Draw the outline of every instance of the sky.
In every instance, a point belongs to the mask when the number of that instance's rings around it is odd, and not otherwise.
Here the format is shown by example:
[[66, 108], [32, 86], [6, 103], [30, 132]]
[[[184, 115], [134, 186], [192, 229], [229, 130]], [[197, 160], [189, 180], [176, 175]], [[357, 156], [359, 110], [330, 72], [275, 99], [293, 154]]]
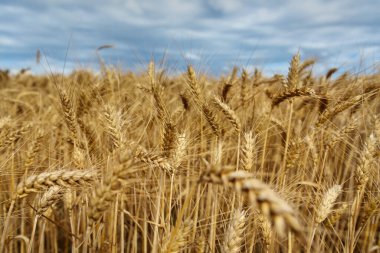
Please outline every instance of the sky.
[[[143, 70], [151, 59], [160, 64], [173, 73], [184, 70], [188, 63], [208, 74], [226, 73], [235, 65], [252, 70], [257, 67], [268, 74], [286, 73], [292, 56], [299, 51], [301, 59], [316, 58], [315, 72], [322, 72], [332, 67], [337, 67], [342, 71], [350, 71], [356, 73], [379, 71], [380, 49], [380, 0], [342, 0], [338, 1], [320, 0], [287, 1], [267, 0], [160, 0], [81, 0], [0, 0], [0, 69], [9, 69], [16, 71], [22, 68], [30, 68], [34, 73], [57, 72], [69, 72], [77, 68], [99, 69], [99, 56], [108, 64], [115, 66], [124, 70]], [[36, 50], [40, 50], [42, 55], [40, 64], [36, 63]], [[112, 45], [113, 47], [99, 51], [95, 50], [102, 45]]]

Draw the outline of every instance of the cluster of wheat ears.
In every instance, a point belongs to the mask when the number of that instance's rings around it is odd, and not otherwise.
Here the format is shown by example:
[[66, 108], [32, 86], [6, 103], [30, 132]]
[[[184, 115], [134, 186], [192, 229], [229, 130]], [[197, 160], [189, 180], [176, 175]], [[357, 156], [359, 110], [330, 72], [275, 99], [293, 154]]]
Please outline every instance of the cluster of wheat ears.
[[288, 75], [264, 76], [258, 69], [252, 73], [235, 67], [229, 74], [218, 79], [205, 75], [191, 66], [181, 75], [169, 75], [152, 61], [143, 73], [125, 73], [115, 68], [102, 66], [100, 73], [78, 70], [68, 75], [53, 74], [42, 76], [21, 73], [13, 75], [1, 70], [0, 78], [0, 252], [288, 252], [380, 252], [379, 180], [380, 108], [380, 74], [337, 74], [334, 67], [324, 75], [313, 75], [314, 60], [301, 61], [298, 54], [291, 59]]

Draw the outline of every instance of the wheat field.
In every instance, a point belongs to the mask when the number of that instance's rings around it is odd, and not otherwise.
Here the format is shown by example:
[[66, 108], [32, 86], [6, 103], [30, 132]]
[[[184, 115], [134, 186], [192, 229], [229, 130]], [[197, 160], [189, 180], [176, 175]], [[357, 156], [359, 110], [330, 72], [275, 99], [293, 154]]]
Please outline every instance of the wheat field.
[[379, 176], [380, 118], [380, 74], [339, 73], [335, 67], [320, 76], [313, 73], [315, 61], [310, 59], [302, 60], [298, 53], [290, 60], [288, 74], [267, 76], [257, 69], [251, 73], [237, 66], [227, 75], [218, 78], [207, 75], [190, 65], [180, 75], [171, 75], [152, 61], [142, 72], [125, 72], [104, 64], [99, 72], [78, 69], [67, 75], [54, 74], [34, 75], [22, 72], [14, 75], [2, 70], [0, 75], [0, 252], [269, 252], [380, 252]]

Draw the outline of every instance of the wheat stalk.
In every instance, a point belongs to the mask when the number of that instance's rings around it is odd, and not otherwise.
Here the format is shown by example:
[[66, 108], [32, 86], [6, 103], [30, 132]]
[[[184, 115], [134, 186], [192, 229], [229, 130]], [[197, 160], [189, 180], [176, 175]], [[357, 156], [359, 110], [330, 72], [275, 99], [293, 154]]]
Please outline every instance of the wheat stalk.
[[38, 220], [40, 217], [42, 215], [54, 204], [62, 197], [62, 189], [60, 186], [54, 185], [48, 189], [42, 196], [39, 200], [36, 207], [37, 213], [37, 214], [34, 219], [33, 227], [31, 236], [28, 244], [28, 248], [27, 252], [32, 253], [35, 234], [37, 228], [37, 224]]

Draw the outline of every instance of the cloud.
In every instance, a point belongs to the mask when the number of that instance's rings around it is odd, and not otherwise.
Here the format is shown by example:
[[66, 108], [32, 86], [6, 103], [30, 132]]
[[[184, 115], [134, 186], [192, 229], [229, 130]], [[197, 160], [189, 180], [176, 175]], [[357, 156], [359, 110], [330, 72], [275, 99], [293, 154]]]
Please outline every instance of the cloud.
[[303, 1], [279, 1], [217, 0], [196, 0], [192, 1], [170, 0], [157, 1], [151, 0], [141, 1], [135, 0], [85, 1], [63, 0], [37, 0], [32, 2], [25, 0], [16, 1], [4, 0], [0, 3], [0, 68], [28, 67], [21, 64], [29, 64], [33, 68], [35, 51], [40, 48], [54, 64], [62, 65], [68, 49], [67, 67], [73, 68], [81, 63], [96, 68], [99, 63], [94, 50], [102, 44], [113, 44], [115, 48], [100, 52], [107, 63], [121, 64], [124, 68], [134, 68], [146, 63], [152, 58], [158, 59], [166, 55], [169, 66], [178, 69], [184, 69], [187, 63], [207, 64], [210, 72], [219, 73], [234, 65], [257, 66], [266, 70], [287, 72], [289, 59], [295, 52], [300, 51], [303, 58], [317, 57], [320, 65], [326, 69], [334, 65], [349, 69], [359, 63], [363, 58], [367, 59], [366, 65], [379, 63], [380, 18], [377, 12], [380, 7], [380, 1], [360, 2], [352, 0], [342, 1], [313, 0]]

